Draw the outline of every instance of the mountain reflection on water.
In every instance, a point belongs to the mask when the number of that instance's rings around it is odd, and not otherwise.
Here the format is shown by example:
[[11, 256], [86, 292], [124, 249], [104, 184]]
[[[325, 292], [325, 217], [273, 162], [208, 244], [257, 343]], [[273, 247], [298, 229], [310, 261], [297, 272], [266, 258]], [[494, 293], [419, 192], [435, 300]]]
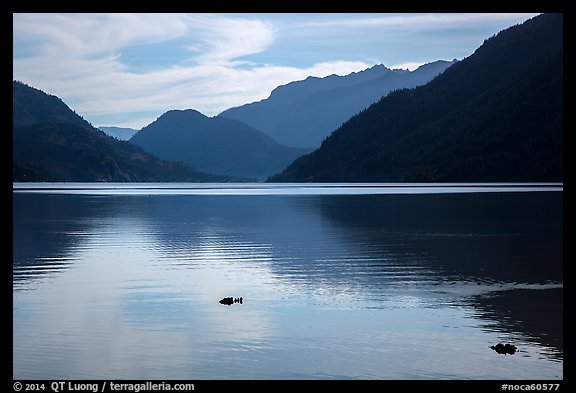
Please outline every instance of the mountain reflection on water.
[[478, 318], [485, 321], [488, 329], [517, 332], [558, 350], [549, 355], [562, 357], [563, 349], [563, 297], [562, 284], [563, 260], [562, 193], [497, 194], [475, 194], [457, 195], [453, 194], [428, 196], [417, 195], [399, 196], [392, 195], [384, 201], [376, 196], [343, 198], [319, 204], [322, 214], [347, 228], [349, 236], [370, 236], [372, 244], [394, 245], [394, 255], [416, 255], [432, 271], [436, 281], [434, 285], [446, 291], [462, 295], [467, 299], [463, 302], [476, 308]]
[[[253, 281], [255, 299], [237, 292], [222, 295], [244, 296], [245, 303], [289, 300], [294, 293], [302, 294], [310, 305], [346, 310], [405, 307], [407, 301], [416, 301], [431, 307], [469, 307], [483, 329], [521, 337], [550, 349], [547, 358], [561, 360], [563, 356], [562, 307], [562, 192], [534, 193], [442, 194], [410, 195], [200, 195], [90, 195], [13, 194], [13, 282], [15, 291], [36, 288], [83, 261], [78, 259], [79, 252], [92, 237], [109, 244], [121, 243], [123, 231], [135, 233], [140, 240], [124, 245], [123, 252], [150, 250], [163, 256], [155, 265], [160, 269], [181, 269], [182, 274], [195, 274], [199, 277], [217, 266], [219, 274], [242, 274], [242, 280]], [[157, 315], [171, 318], [169, 306], [178, 307], [173, 294], [156, 294], [144, 300], [158, 303]], [[222, 296], [212, 299], [208, 287], [216, 281], [207, 275], [205, 288], [198, 281], [197, 300], [216, 303]], [[149, 318], [138, 308], [129, 308], [130, 314], [135, 321]], [[268, 273], [261, 274], [263, 265]]]

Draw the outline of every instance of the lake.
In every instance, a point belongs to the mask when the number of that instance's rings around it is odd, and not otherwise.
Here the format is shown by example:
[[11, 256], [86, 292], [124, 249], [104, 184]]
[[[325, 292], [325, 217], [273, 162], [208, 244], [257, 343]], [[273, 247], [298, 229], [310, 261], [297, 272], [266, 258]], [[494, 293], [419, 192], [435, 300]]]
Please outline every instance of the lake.
[[[563, 185], [559, 184], [331, 184], [186, 184], [14, 183], [13, 188], [13, 379], [186, 379], [250, 379], [509, 380], [563, 380]], [[511, 355], [499, 354], [490, 347], [499, 343], [516, 345], [517, 351]], [[218, 301], [227, 297], [243, 301], [225, 305]]]

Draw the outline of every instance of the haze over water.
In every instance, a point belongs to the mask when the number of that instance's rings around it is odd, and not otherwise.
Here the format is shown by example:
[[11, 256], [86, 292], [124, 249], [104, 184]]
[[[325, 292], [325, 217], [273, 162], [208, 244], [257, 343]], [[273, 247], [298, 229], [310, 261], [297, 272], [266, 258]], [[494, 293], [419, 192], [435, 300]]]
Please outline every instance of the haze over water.
[[[562, 287], [563, 248], [562, 185], [497, 185], [407, 185], [121, 184], [15, 184], [13, 196], [13, 378], [18, 379], [543, 379], [563, 379]], [[489, 347], [501, 342], [515, 344], [519, 351], [513, 355], [499, 355]], [[243, 304], [222, 305], [217, 302], [225, 296], [243, 297]]]

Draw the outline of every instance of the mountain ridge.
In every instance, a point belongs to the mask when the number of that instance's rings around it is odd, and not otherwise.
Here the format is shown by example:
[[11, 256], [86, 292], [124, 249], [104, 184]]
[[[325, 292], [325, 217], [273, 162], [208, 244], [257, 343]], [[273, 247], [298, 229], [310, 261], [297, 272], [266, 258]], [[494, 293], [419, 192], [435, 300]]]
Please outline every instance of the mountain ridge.
[[323, 78], [311, 77], [279, 86], [273, 90], [267, 99], [222, 111], [218, 116], [240, 120], [247, 124], [264, 132], [281, 143], [290, 146], [316, 148], [335, 129], [352, 116], [395, 89], [406, 87], [414, 87], [428, 81], [458, 61], [439, 60], [421, 66], [413, 71], [388, 68], [380, 64], [359, 72], [352, 73], [345, 76], [331, 75]]
[[143, 128], [131, 138], [130, 142], [164, 159], [184, 162], [199, 170], [231, 176], [259, 179], [263, 180], [275, 172], [283, 169], [298, 156], [310, 152], [311, 149], [290, 148], [280, 144], [270, 137], [238, 120], [216, 117], [208, 117], [193, 109], [171, 110], [164, 113], [153, 122]]
[[119, 140], [128, 140], [139, 130], [132, 128], [127, 127], [109, 126], [99, 126], [98, 129], [102, 131], [108, 135], [113, 137]]
[[13, 81], [13, 181], [104, 181], [108, 182], [169, 181], [229, 181], [230, 178], [199, 172], [181, 163], [164, 161], [127, 142], [119, 141], [98, 130], [67, 106], [61, 99], [18, 81]]
[[487, 39], [473, 54], [454, 65], [425, 85], [414, 88], [395, 91], [350, 119], [328, 137], [317, 150], [295, 161], [285, 171], [270, 178], [269, 181], [391, 181], [560, 181], [562, 177], [562, 99], [563, 45], [562, 41], [563, 21], [560, 14], [542, 14], [523, 23], [509, 28]]

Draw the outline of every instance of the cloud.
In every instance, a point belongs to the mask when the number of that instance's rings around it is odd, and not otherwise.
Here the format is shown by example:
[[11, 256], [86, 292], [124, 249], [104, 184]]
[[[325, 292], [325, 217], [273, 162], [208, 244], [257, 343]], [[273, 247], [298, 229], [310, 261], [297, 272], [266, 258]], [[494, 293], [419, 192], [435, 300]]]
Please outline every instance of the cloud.
[[434, 13], [430, 14], [381, 14], [377, 16], [372, 16], [349, 14], [347, 18], [339, 18], [337, 17], [325, 20], [304, 23], [301, 27], [320, 27], [327, 28], [334, 27], [340, 29], [346, 27], [367, 27], [398, 26], [404, 28], [409, 27], [413, 29], [445, 28], [447, 25], [452, 26], [458, 26], [474, 24], [484, 24], [492, 22], [515, 21], [521, 18], [527, 19], [537, 14], [515, 13], [471, 13], [466, 14], [456, 13]]
[[188, 27], [184, 18], [177, 14], [13, 14], [13, 28], [15, 44], [25, 43], [35, 45], [38, 51], [38, 55], [47, 57], [60, 56], [64, 59], [73, 58], [84, 58], [114, 52], [128, 45], [161, 41], [181, 36], [187, 32]]
[[201, 50], [197, 47], [190, 47], [195, 51], [202, 50], [201, 54], [193, 58], [198, 64], [225, 64], [235, 59], [265, 51], [275, 40], [276, 29], [272, 23], [258, 20], [234, 18], [210, 15], [189, 15], [188, 19], [195, 32], [200, 36], [202, 43]]
[[[174, 67], [170, 69], [142, 74], [118, 73], [99, 75], [77, 81], [70, 87], [63, 91], [63, 96], [77, 99], [74, 109], [81, 114], [99, 117], [106, 115], [156, 111], [158, 116], [151, 116], [125, 124], [116, 124], [138, 128], [147, 124], [167, 110], [193, 108], [207, 115], [216, 115], [225, 109], [266, 98], [275, 87], [296, 80], [304, 79], [310, 75], [325, 76], [335, 73], [342, 75], [370, 66], [360, 62], [340, 62], [338, 63], [321, 63], [309, 68], [302, 69], [276, 66], [264, 66], [247, 69], [219, 66]], [[75, 94], [78, 89], [82, 91], [95, 92], [84, 94], [80, 98]]]
[[[229, 107], [264, 99], [276, 86], [311, 76], [325, 76], [335, 73], [341, 75], [367, 68], [373, 64], [355, 61], [339, 61], [320, 63], [301, 68], [251, 62], [245, 57], [266, 51], [276, 41], [277, 29], [272, 23], [261, 20], [217, 15], [156, 14], [14, 14], [14, 39], [13, 78], [60, 97], [75, 110], [96, 125], [107, 123], [106, 116], [136, 114], [142, 117], [114, 125], [139, 128], [154, 120], [153, 112], [159, 115], [170, 109], [194, 108], [208, 115], [215, 115]], [[139, 71], [126, 61], [130, 48], [151, 51], [155, 44], [174, 45], [182, 60], [176, 63], [162, 63], [160, 55], [151, 54], [157, 63], [156, 67]]]
[[[274, 87], [311, 76], [344, 75], [362, 70], [379, 63], [398, 68], [414, 69], [425, 61], [437, 60], [450, 53], [448, 60], [472, 53], [478, 44], [461, 34], [435, 35], [435, 43], [429, 40], [428, 28], [449, 29], [455, 26], [510, 24], [529, 17], [525, 14], [352, 14], [270, 15], [178, 14], [163, 13], [159, 14], [13, 14], [13, 78], [60, 97], [71, 107], [95, 125], [106, 124], [139, 128], [147, 124], [167, 110], [192, 108], [211, 116], [231, 107], [267, 98]], [[367, 34], [365, 27], [394, 27], [395, 33], [386, 28]], [[460, 56], [454, 53], [458, 45]], [[416, 40], [415, 32], [421, 33]]]

